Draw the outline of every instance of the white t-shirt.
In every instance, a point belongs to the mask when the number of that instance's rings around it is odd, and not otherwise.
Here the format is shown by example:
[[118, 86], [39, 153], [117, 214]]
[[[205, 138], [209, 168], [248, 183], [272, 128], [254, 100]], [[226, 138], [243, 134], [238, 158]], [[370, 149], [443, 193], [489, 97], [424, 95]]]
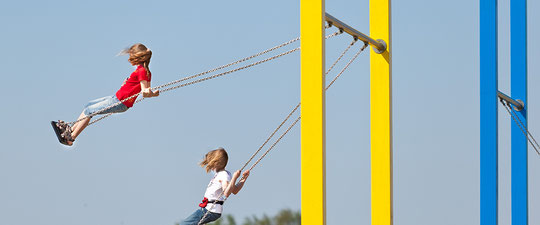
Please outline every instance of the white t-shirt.
[[[212, 200], [218, 200], [222, 201], [226, 198], [222, 194], [223, 190], [222, 186], [223, 181], [230, 182], [232, 178], [231, 172], [224, 170], [223, 171], [217, 172], [213, 178], [208, 185], [208, 186], [204, 195], [209, 201]], [[206, 207], [206, 209], [214, 213], [222, 213], [223, 207], [222, 205], [218, 204], [208, 203]], [[221, 197], [217, 198], [221, 195]]]

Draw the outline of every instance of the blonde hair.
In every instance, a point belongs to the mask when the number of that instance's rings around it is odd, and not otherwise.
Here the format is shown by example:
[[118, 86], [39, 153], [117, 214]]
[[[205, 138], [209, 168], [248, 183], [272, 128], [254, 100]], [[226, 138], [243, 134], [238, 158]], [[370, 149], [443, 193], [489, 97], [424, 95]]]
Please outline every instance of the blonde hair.
[[228, 155], [224, 148], [218, 148], [207, 153], [204, 158], [199, 164], [202, 168], [206, 167], [205, 169], [207, 173], [211, 171], [211, 170], [218, 171], [224, 170], [227, 164], [228, 160]]
[[149, 49], [144, 45], [140, 43], [137, 43], [130, 47], [128, 51], [129, 55], [129, 62], [135, 65], [141, 65], [145, 68], [146, 72], [148, 78], [150, 78], [150, 74], [149, 65], [152, 54], [152, 51]]

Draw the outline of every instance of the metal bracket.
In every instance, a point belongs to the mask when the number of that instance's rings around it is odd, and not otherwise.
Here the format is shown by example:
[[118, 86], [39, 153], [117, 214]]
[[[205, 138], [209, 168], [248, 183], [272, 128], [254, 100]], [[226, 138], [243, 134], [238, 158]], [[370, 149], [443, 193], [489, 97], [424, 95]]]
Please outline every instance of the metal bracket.
[[377, 39], [377, 42], [381, 44], [384, 47], [381, 49], [379, 49], [374, 46], [372, 47], [375, 53], [376, 52], [377, 54], [381, 54], [387, 50], [387, 45], [385, 41], [381, 39]]
[[522, 100], [518, 99], [516, 101], [522, 105], [519, 106], [517, 105], [513, 105], [514, 110], [519, 111], [521, 111], [524, 107], [524, 102]]
[[513, 99], [509, 96], [499, 91], [497, 92], [497, 96], [503, 100], [505, 100], [508, 104], [512, 105], [513, 109], [517, 111], [520, 111], [524, 109], [525, 105], [523, 101], [518, 99], [515, 100]]
[[369, 36], [360, 32], [341, 21], [327, 13], [325, 15], [325, 19], [327, 22], [340, 29], [340, 32], [345, 32], [356, 38], [369, 43], [373, 48], [376, 53], [380, 54], [386, 51], [387, 49], [387, 44], [382, 40], [375, 40]]

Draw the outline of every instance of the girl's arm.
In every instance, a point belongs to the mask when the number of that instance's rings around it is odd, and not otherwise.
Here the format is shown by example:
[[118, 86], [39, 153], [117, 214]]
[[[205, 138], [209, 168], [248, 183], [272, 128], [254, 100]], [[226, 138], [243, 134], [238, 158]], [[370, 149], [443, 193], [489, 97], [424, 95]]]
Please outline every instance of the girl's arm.
[[230, 182], [226, 181], [222, 181], [222, 189], [224, 189], [225, 190], [223, 195], [228, 198], [233, 191], [235, 187], [236, 180], [237, 180], [241, 172], [237, 171], [233, 174], [231, 181]]
[[249, 169], [248, 171], [247, 169], [243, 174], [242, 178], [240, 180], [235, 186], [235, 190], [232, 191], [232, 193], [236, 195], [242, 188], [250, 173]]
[[146, 81], [148, 80], [143, 80], [141, 81], [140, 81], [142, 92], [143, 97], [155, 97], [159, 96], [159, 90], [153, 91], [151, 90], [150, 86], [150, 82]]
[[239, 177], [241, 173], [241, 171], [239, 170], [234, 173], [232, 178], [230, 182], [226, 182], [226, 181], [221, 184], [224, 186], [222, 186], [225, 190], [224, 195], [227, 197], [232, 193], [236, 195], [242, 188], [249, 175], [250, 171], [248, 170], [243, 173], [243, 177], [242, 178], [238, 183], [238, 185], [236, 182]]

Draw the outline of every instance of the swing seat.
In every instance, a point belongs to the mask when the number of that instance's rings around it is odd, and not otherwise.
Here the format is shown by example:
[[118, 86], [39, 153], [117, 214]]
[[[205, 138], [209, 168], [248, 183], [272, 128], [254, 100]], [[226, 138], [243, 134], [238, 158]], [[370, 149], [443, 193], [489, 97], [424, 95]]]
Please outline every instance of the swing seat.
[[[51, 121], [51, 124], [56, 135], [60, 143], [65, 144], [63, 145], [71, 146], [68, 144], [68, 140], [70, 139], [71, 139], [71, 134], [67, 135], [65, 134], [69, 131], [65, 128], [67, 128], [67, 124], [66, 124], [62, 121], [57, 122], [55, 121]], [[65, 136], [69, 136], [69, 138], [67, 137]]]

